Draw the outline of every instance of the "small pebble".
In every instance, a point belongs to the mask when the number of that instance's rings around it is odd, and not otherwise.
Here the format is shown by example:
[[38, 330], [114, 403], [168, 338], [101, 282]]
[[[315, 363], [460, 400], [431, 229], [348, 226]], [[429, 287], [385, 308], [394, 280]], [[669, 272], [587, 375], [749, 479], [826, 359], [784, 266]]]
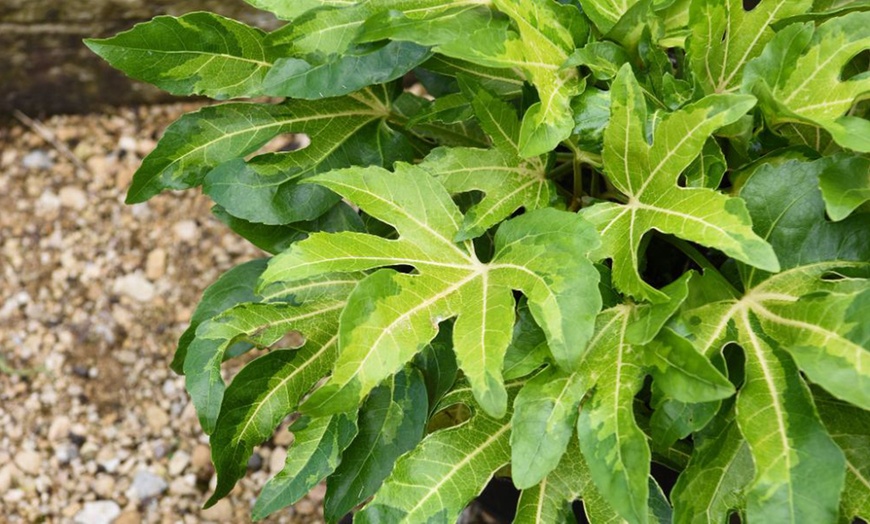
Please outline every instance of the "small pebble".
[[196, 239], [198, 235], [198, 225], [192, 220], [183, 220], [175, 224], [173, 230], [178, 240], [191, 242]]
[[145, 412], [146, 421], [151, 429], [156, 433], [158, 433], [169, 424], [169, 417], [164, 410], [152, 404], [146, 407]]
[[109, 500], [102, 500], [98, 501], [90, 502], [85, 503], [83, 509], [76, 514], [74, 520], [75, 524], [112, 524], [121, 513], [121, 509], [116, 502]]
[[72, 186], [62, 187], [59, 193], [59, 197], [61, 205], [75, 210], [83, 210], [88, 204], [88, 198], [86, 193], [77, 187]]
[[258, 452], [254, 452], [249, 459], [247, 465], [247, 469], [253, 471], [258, 471], [262, 468], [263, 464], [263, 457]]
[[154, 285], [139, 271], [117, 278], [114, 283], [113, 291], [118, 294], [123, 295], [140, 302], [149, 302], [154, 296], [155, 292]]
[[233, 507], [231, 502], [226, 498], [220, 500], [213, 506], [200, 512], [200, 516], [204, 519], [220, 523], [230, 522], [233, 518]]
[[54, 163], [50, 157], [45, 151], [37, 149], [25, 155], [22, 160], [22, 164], [25, 168], [29, 169], [50, 170], [54, 165]]
[[146, 264], [145, 273], [147, 278], [153, 281], [158, 279], [164, 276], [167, 256], [165, 250], [158, 248], [150, 252], [146, 260]]
[[194, 449], [191, 460], [191, 464], [194, 471], [200, 472], [212, 468], [210, 447], [199, 443]]
[[180, 475], [187, 467], [190, 463], [191, 457], [187, 452], [180, 450], [174, 453], [169, 461], [168, 470], [169, 475], [173, 477]]
[[53, 420], [49, 428], [47, 436], [50, 442], [59, 442], [68, 438], [71, 427], [71, 423], [69, 417], [65, 416], [59, 416]]
[[282, 447], [276, 447], [272, 452], [270, 459], [269, 466], [271, 474], [276, 474], [284, 468], [286, 460], [287, 454], [287, 450]]
[[129, 497], [142, 501], [156, 497], [165, 491], [168, 487], [167, 483], [162, 478], [147, 470], [139, 470], [135, 475], [131, 487], [127, 493]]
[[22, 472], [32, 475], [37, 475], [40, 471], [42, 462], [39, 452], [26, 450], [18, 453], [14, 460], [15, 463]]

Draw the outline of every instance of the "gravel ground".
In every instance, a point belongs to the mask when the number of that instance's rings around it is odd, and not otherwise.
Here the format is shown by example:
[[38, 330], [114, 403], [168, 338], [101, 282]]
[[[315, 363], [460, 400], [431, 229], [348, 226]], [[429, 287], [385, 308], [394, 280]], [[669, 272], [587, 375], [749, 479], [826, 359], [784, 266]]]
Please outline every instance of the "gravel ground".
[[[204, 288], [234, 264], [262, 255], [210, 216], [208, 199], [194, 191], [163, 195], [134, 207], [123, 205], [123, 196], [137, 165], [169, 122], [193, 107], [179, 105], [144, 109], [126, 109], [110, 115], [53, 117], [42, 124], [57, 137], [54, 146], [29, 126], [15, 125], [0, 128], [0, 453], [0, 522], [149, 523], [246, 522], [257, 492], [271, 474], [281, 468], [291, 437], [284, 427], [249, 463], [249, 474], [229, 497], [209, 510], [199, 510], [214, 480], [206, 438], [201, 432], [182, 380], [167, 368], [176, 344]], [[320, 522], [320, 489], [269, 522]], [[64, 155], [58, 145], [65, 145], [73, 154]]]

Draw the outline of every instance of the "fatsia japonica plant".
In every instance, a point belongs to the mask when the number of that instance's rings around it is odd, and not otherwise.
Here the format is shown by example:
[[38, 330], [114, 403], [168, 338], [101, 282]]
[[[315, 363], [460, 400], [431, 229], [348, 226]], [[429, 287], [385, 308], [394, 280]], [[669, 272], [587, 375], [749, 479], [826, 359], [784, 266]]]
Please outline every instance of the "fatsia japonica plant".
[[[179, 344], [172, 368], [183, 374], [202, 426], [209, 435], [218, 482], [207, 506], [226, 496], [245, 474], [248, 458], [290, 416], [294, 438], [284, 469], [266, 484], [252, 511], [259, 519], [292, 504], [325, 479], [325, 518], [333, 523], [355, 509], [357, 523], [452, 522], [494, 476], [509, 477], [520, 493], [516, 522], [571, 522], [579, 500], [590, 522], [679, 522], [826, 523], [870, 518], [870, 154], [870, 2], [843, 0], [248, 0], [287, 23], [269, 33], [208, 12], [158, 18], [88, 46], [125, 73], [179, 95], [255, 100], [206, 106], [171, 125], [134, 177], [126, 201], [140, 203], [164, 191], [199, 187], [215, 201], [214, 215], [272, 257], [242, 263], [208, 288]], [[311, 143], [299, 150], [258, 153], [269, 140], [285, 134], [306, 135]], [[248, 362], [226, 385], [221, 365], [248, 352]], [[652, 462], [674, 472], [675, 486], [662, 482]]]

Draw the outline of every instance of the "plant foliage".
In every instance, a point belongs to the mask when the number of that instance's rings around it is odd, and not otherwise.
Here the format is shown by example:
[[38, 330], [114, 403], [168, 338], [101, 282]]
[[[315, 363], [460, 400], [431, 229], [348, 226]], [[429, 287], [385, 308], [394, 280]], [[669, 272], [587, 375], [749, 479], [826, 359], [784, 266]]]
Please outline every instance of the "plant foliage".
[[[252, 512], [259, 519], [292, 504], [325, 479], [325, 517], [332, 523], [355, 509], [357, 522], [452, 522], [494, 476], [509, 476], [521, 493], [516, 522], [566, 522], [579, 499], [590, 522], [727, 522], [735, 513], [743, 522], [843, 522], [870, 518], [870, 109], [870, 3], [856, 0], [248, 0], [286, 23], [270, 33], [207, 12], [157, 18], [111, 38], [86, 42], [117, 69], [176, 94], [240, 100], [204, 107], [171, 125], [134, 177], [127, 202], [142, 202], [164, 191], [199, 187], [214, 200], [216, 217], [273, 256], [237, 266], [208, 289], [178, 347], [173, 369], [181, 373], [211, 444], [218, 484], [207, 506], [226, 496], [245, 473], [249, 456], [291, 415], [294, 440], [284, 469], [266, 484]], [[258, 154], [263, 145], [284, 134], [306, 134], [311, 144], [299, 150]], [[255, 355], [226, 385], [221, 364], [248, 351]], [[662, 485], [653, 462], [675, 471], [676, 485]]]

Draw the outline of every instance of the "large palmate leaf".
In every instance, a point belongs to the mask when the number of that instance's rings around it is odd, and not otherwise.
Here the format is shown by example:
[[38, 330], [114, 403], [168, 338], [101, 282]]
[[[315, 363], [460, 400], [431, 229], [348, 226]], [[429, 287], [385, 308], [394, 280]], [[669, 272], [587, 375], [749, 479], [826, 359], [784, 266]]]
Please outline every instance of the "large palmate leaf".
[[[242, 158], [254, 152], [274, 137], [287, 133], [304, 133], [312, 137], [311, 144], [301, 151], [292, 153], [288, 178], [295, 179], [301, 166], [316, 165], [328, 158], [341, 145], [369, 123], [383, 119], [389, 114], [390, 93], [385, 85], [361, 91], [340, 99], [316, 101], [295, 100], [276, 105], [244, 104], [233, 103], [208, 107], [182, 117], [168, 128], [155, 149], [144, 160], [135, 174], [127, 196], [127, 203], [142, 202], [166, 189], [185, 189], [201, 184], [206, 175], [221, 164]], [[270, 174], [254, 172], [246, 177], [254, 179]]]
[[[399, 459], [394, 470], [371, 502], [355, 517], [355, 521], [363, 524], [385, 522], [410, 524], [420, 522], [453, 523], [467, 503], [482, 490], [494, 474], [510, 462], [509, 440], [511, 426], [510, 417], [499, 420], [479, 412], [473, 414], [470, 419], [457, 426], [429, 434], [415, 450]], [[452, 404], [461, 403], [469, 407], [474, 406], [471, 387], [456, 387], [442, 402], [442, 407], [448, 407]], [[512, 397], [522, 382], [506, 385]]]
[[522, 158], [519, 148], [520, 123], [513, 108], [482, 89], [470, 93], [471, 103], [482, 127], [491, 137], [495, 148], [487, 150], [472, 148], [439, 148], [432, 152], [420, 165], [440, 180], [447, 190], [454, 194], [482, 190], [484, 198], [465, 212], [462, 227], [454, 240], [460, 241], [479, 236], [520, 208], [524, 208], [528, 211], [549, 206], [556, 192], [553, 182], [546, 179], [546, 157]]
[[[662, 326], [685, 299], [687, 292], [686, 277], [665, 289], [672, 298], [668, 303], [658, 305], [618, 306], [602, 311], [596, 322], [596, 330], [579, 371], [570, 374], [547, 368], [525, 384], [515, 402], [511, 440], [513, 481], [519, 488], [529, 488], [542, 481], [560, 462], [576, 426], [587, 465], [599, 493], [625, 519], [639, 522], [646, 518], [650, 453], [646, 437], [636, 423], [633, 412], [634, 396], [642, 385], [645, 375], [650, 373], [669, 388], [669, 393], [686, 402], [702, 402], [726, 397], [733, 393], [731, 386], [707, 360], [690, 345], [679, 344], [668, 338], [655, 338]], [[577, 411], [582, 399], [591, 391], [590, 396]]]
[[779, 269], [776, 256], [770, 246], [752, 231], [750, 218], [742, 201], [705, 188], [682, 188], [677, 186], [677, 179], [699, 154], [708, 138], [716, 129], [736, 121], [754, 105], [754, 98], [741, 95], [711, 95], [674, 113], [666, 114], [654, 129], [651, 146], [646, 139], [646, 108], [641, 89], [627, 64], [620, 71], [611, 89], [611, 121], [606, 131], [603, 156], [606, 174], [611, 183], [628, 198], [627, 204], [603, 203], [584, 209], [581, 214], [595, 224], [602, 236], [602, 246], [595, 254], [613, 259], [613, 280], [617, 288], [631, 296], [654, 301], [664, 300], [663, 294], [645, 283], [638, 274], [641, 262], [640, 246], [643, 235], [652, 229], [719, 249], [735, 259], [772, 271]]
[[773, 124], [788, 122], [805, 123], [821, 127], [831, 134], [836, 142], [842, 146], [862, 152], [870, 152], [870, 120], [847, 114], [855, 102], [870, 94], [870, 77], [864, 72], [851, 78], [843, 78], [844, 68], [857, 54], [870, 48], [870, 12], [855, 12], [839, 17], [833, 18], [816, 27], [812, 23], [794, 24], [780, 31], [765, 49], [763, 54], [752, 62], [746, 69], [745, 87], [757, 95], [767, 118]]
[[[729, 341], [739, 343], [746, 357], [745, 382], [738, 394], [736, 421], [755, 461], [755, 480], [745, 495], [749, 520], [770, 521], [834, 521], [846, 470], [844, 457], [819, 420], [816, 408], [798, 369], [833, 394], [867, 409], [869, 351], [867, 338], [861, 334], [861, 322], [850, 311], [851, 304], [860, 302], [857, 297], [870, 288], [866, 261], [870, 259], [866, 216], [857, 216], [834, 225], [823, 220], [824, 206], [818, 188], [819, 163], [792, 161], [759, 169], [741, 189], [758, 230], [783, 256], [783, 273], [767, 277], [751, 268], [743, 267], [741, 274], [748, 291], [713, 301], [684, 313], [685, 327], [692, 333], [696, 344], [712, 354]], [[810, 224], [825, 228], [816, 234]]]
[[813, 4], [812, 0], [764, 0], [747, 12], [743, 0], [691, 0], [689, 25], [690, 35], [687, 44], [689, 62], [696, 80], [705, 93], [727, 93], [739, 89], [743, 81], [743, 71], [748, 61], [760, 55], [765, 46], [776, 34], [770, 25], [779, 20], [806, 12]]
[[262, 83], [276, 56], [265, 46], [265, 32], [242, 23], [210, 13], [196, 12], [179, 17], [161, 16], [107, 39], [89, 39], [84, 42], [91, 50], [131, 77], [149, 82], [175, 95], [203, 95], [218, 99], [263, 95]]
[[295, 0], [291, 2], [284, 0], [244, 0], [248, 3], [257, 8], [271, 12], [281, 19], [292, 20], [299, 16], [304, 14], [309, 11], [322, 7], [344, 7], [356, 4], [358, 0]]
[[[417, 275], [382, 270], [365, 279], [355, 290], [342, 317], [340, 340], [341, 355], [330, 381], [311, 396], [303, 408], [313, 414], [334, 413], [355, 405], [379, 382], [399, 369], [436, 335], [440, 321], [457, 316], [453, 332], [454, 348], [460, 365], [485, 411], [500, 417], [505, 412], [507, 399], [501, 377], [503, 361], [514, 323], [514, 288], [527, 295], [532, 313], [546, 333], [551, 352], [561, 368], [576, 368], [584, 343], [591, 333], [594, 316], [601, 304], [597, 288], [598, 274], [584, 254], [598, 242], [591, 227], [578, 216], [550, 209], [532, 212], [502, 224], [495, 237], [495, 256], [487, 265], [478, 260], [470, 243], [457, 244], [454, 240], [463, 218], [444, 187], [422, 169], [399, 163], [394, 174], [379, 168], [339, 170], [312, 179], [347, 198], [375, 218], [395, 227], [399, 234], [398, 241], [351, 233], [315, 234], [273, 259], [263, 276], [263, 282], [291, 281], [337, 271], [356, 271], [385, 266], [414, 266]], [[550, 223], [546, 231], [539, 228]]]

